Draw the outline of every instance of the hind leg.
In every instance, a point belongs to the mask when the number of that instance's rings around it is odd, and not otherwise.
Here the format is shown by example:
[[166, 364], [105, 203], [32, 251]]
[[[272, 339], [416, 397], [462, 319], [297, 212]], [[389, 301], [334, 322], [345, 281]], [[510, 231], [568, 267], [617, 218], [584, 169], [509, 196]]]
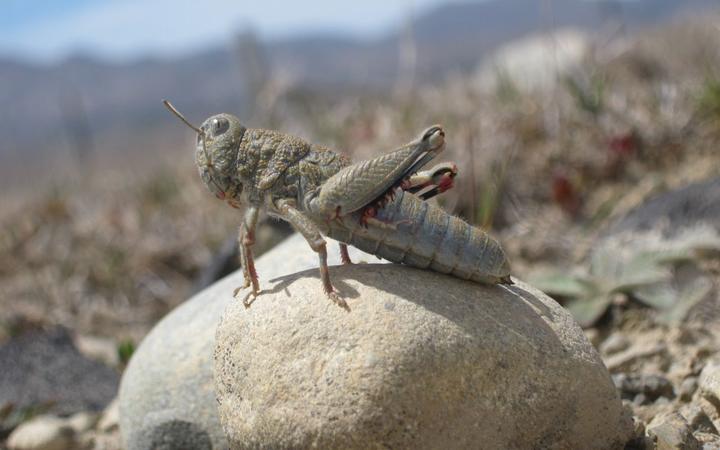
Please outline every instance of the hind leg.
[[352, 213], [382, 200], [443, 150], [445, 146], [445, 134], [441, 126], [433, 126], [424, 131], [416, 140], [394, 151], [369, 160], [359, 162], [343, 168], [322, 184], [316, 196], [309, 201], [308, 206], [311, 211], [323, 215], [329, 219], [335, 219]]
[[415, 194], [425, 200], [431, 198], [452, 188], [454, 180], [458, 172], [457, 166], [451, 162], [438, 164], [430, 169], [423, 171], [411, 176], [405, 183], [401, 185], [402, 189]]

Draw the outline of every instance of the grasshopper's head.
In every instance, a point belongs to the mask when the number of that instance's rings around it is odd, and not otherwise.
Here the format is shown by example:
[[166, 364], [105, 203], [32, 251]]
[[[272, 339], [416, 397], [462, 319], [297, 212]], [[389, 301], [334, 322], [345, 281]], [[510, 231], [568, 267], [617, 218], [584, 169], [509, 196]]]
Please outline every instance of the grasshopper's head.
[[237, 176], [235, 168], [240, 143], [246, 129], [235, 116], [228, 114], [221, 114], [215, 115], [204, 121], [200, 127], [193, 125], [166, 100], [162, 101], [167, 108], [189, 127], [197, 133], [196, 153], [195, 157], [200, 176], [207, 188], [219, 199], [226, 199], [235, 205], [239, 202], [239, 197], [242, 192], [242, 185]]
[[221, 199], [238, 196], [242, 190], [242, 186], [237, 179], [236, 164], [240, 143], [246, 129], [234, 115], [222, 113], [211, 117], [203, 122], [199, 129], [196, 147], [196, 163], [202, 180], [211, 192]]

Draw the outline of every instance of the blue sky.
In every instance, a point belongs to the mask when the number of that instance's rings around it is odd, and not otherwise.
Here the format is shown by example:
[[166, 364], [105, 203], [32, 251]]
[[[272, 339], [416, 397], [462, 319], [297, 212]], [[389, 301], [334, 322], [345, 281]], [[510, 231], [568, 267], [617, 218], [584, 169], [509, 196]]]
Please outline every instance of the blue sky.
[[56, 60], [76, 51], [89, 52], [113, 60], [131, 59], [145, 54], [174, 55], [186, 53], [228, 40], [239, 30], [250, 26], [265, 38], [276, 38], [308, 31], [339, 31], [358, 36], [374, 37], [413, 14], [449, 0], [358, 0], [346, 2], [327, 0], [254, 0], [246, 1], [210, 0], [199, 1], [181, 0], [4, 0], [0, 20], [0, 55], [11, 55], [39, 61]]

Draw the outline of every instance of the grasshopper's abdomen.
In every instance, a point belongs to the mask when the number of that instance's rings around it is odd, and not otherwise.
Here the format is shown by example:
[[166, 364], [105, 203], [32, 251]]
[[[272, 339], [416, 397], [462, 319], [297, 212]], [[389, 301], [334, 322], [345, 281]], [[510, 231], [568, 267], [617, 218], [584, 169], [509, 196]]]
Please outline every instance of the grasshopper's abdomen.
[[389, 225], [394, 225], [395, 229], [371, 225], [367, 228], [360, 227], [358, 217], [347, 218], [354, 223], [339, 227], [331, 227], [330, 236], [367, 252], [396, 263], [403, 263], [412, 266], [449, 274], [464, 279], [493, 284], [501, 283], [510, 284], [510, 268], [506, 256], [499, 243], [481, 230], [470, 225], [461, 219], [445, 212], [440, 208], [404, 191], [397, 190], [395, 198], [384, 207], [378, 211], [376, 219]]

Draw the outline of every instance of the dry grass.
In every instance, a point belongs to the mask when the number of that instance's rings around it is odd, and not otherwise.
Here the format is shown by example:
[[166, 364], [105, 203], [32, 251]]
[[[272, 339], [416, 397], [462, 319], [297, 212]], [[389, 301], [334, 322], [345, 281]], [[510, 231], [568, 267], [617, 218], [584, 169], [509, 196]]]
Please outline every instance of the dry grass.
[[[520, 277], [531, 267], [565, 264], [581, 259], [600, 228], [657, 191], [711, 176], [720, 165], [716, 144], [720, 134], [719, 121], [709, 119], [706, 111], [716, 111], [717, 94], [708, 80], [720, 80], [720, 54], [706, 43], [719, 38], [717, 28], [692, 26], [692, 32], [654, 31], [634, 42], [599, 49], [577, 70], [549, 92], [525, 93], [506, 83], [497, 92], [480, 89], [473, 76], [452, 76], [440, 85], [423, 87], [398, 98], [373, 95], [329, 98], [321, 94], [289, 90], [274, 99], [270, 113], [250, 126], [272, 126], [353, 154], [355, 160], [370, 157], [407, 141], [431, 123], [443, 123], [448, 133], [447, 159], [456, 161], [461, 169], [456, 189], [440, 199], [444, 206], [478, 224], [492, 228], [502, 238]], [[187, 297], [192, 279], [239, 222], [237, 212], [212, 199], [195, 176], [188, 140], [188, 158], [129, 173], [105, 170], [86, 180], [62, 183], [36, 193], [32, 201], [17, 202], [2, 219], [3, 234], [0, 238], [0, 322], [11, 323], [19, 316], [44, 323], [60, 323], [84, 333], [140, 338], [158, 318]], [[679, 51], [667, 51], [668, 39]]]

